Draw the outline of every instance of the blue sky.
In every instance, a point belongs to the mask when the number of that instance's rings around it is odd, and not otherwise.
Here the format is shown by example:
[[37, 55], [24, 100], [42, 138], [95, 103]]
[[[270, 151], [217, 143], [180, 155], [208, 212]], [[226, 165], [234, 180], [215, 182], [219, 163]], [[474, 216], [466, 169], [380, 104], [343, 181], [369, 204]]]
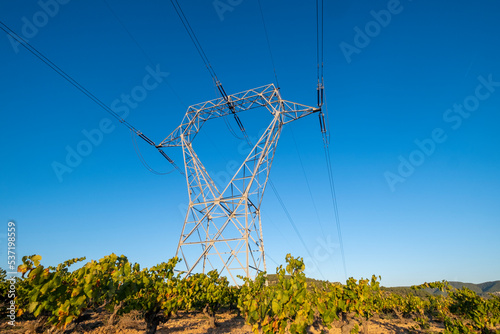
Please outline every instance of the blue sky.
[[[314, 259], [304, 249], [272, 192], [267, 191], [262, 207], [263, 230], [269, 269], [284, 261], [286, 253], [304, 257], [307, 264], [319, 264], [319, 271], [310, 265], [305, 272], [311, 277], [338, 281], [350, 276], [357, 278], [381, 274], [383, 286], [406, 285], [442, 279], [480, 283], [500, 279], [500, 152], [500, 76], [499, 3], [485, 0], [444, 2], [392, 1], [325, 1], [325, 88], [330, 124], [332, 159], [347, 271], [343, 269], [330, 195], [321, 134], [316, 116], [306, 117], [284, 128], [270, 175]], [[18, 226], [17, 249], [18, 255], [41, 254], [47, 266], [75, 257], [97, 259], [112, 252], [128, 255], [129, 259], [148, 267], [174, 256], [184, 217], [187, 195], [185, 179], [178, 173], [160, 176], [148, 172], [139, 162], [128, 130], [116, 121], [106, 122], [110, 116], [27, 51], [14, 45], [2, 32], [0, 39], [0, 87], [1, 109], [0, 220], [5, 227], [0, 236], [5, 246], [7, 222], [14, 219]], [[180, 124], [187, 106], [217, 97], [210, 77], [169, 2], [105, 1], [40, 1], [1, 2], [0, 19], [107, 104], [121, 107], [128, 121], [158, 143]], [[231, 1], [221, 0], [230, 10], [218, 13], [212, 1], [179, 2], [228, 94], [272, 83], [274, 77], [257, 0]], [[316, 35], [314, 1], [261, 1], [282, 94], [285, 99], [309, 105], [316, 104]], [[243, 158], [225, 125], [206, 127], [194, 144], [210, 172], [223, 179], [230, 161]], [[131, 95], [151, 71], [159, 73], [157, 84], [138, 99], [125, 103], [122, 96]], [[146, 144], [138, 143], [145, 158], [158, 171], [170, 171], [168, 163]], [[241, 114], [245, 126], [256, 133], [270, 120]], [[79, 149], [89, 153], [67, 165], [68, 151]], [[97, 133], [94, 144], [85, 147], [86, 133]], [[167, 152], [182, 166], [180, 151], [173, 149]], [[55, 161], [68, 167], [63, 174], [54, 171]], [[6, 260], [6, 246], [0, 252]]]

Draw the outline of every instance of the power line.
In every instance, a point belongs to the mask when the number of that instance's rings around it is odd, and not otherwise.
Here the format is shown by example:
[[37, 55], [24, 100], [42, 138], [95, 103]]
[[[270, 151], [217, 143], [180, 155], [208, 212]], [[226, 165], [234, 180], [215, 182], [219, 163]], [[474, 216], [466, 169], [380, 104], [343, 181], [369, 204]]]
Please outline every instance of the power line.
[[312, 261], [314, 261], [317, 267], [318, 271], [324, 280], [326, 280], [326, 279], [321, 270], [319, 265], [307, 246], [306, 245], [295, 223], [280, 196], [271, 179], [268, 180], [268, 181], [278, 201], [291, 225], [298, 237], [301, 243], [310, 257]]
[[[153, 68], [155, 65], [151, 58], [141, 46], [139, 42], [135, 38], [123, 22], [118, 16], [111, 6], [106, 0], [102, 0], [106, 6], [108, 10], [114, 17], [121, 27], [126, 33], [136, 46], [141, 52], [144, 57], [149, 63]], [[134, 137], [132, 135], [132, 141], [135, 152], [143, 166], [149, 171], [154, 174], [159, 175], [166, 175], [171, 173], [173, 171], [165, 172], [159, 172], [151, 167], [141, 153], [138, 145]], [[185, 108], [185, 105], [181, 98], [170, 84], [168, 80], [165, 81], [167, 85], [174, 95]]]
[[[317, 58], [317, 96], [318, 106], [326, 111], [325, 112], [321, 111], [319, 115], [320, 124], [323, 140], [325, 156], [329, 181], [330, 192], [339, 242], [345, 278], [347, 279], [347, 273], [344, 248], [339, 214], [338, 209], [335, 185], [333, 177], [333, 171], [329, 146], [330, 141], [329, 132], [329, 123], [328, 110], [326, 104], [326, 99], [324, 96], [324, 0], [316, 0], [316, 26]], [[325, 123], [325, 113], [327, 121]]]
[[[318, 271], [324, 280], [326, 279], [321, 270], [319, 265], [310, 251], [300, 233], [286, 206], [285, 205], [271, 179], [269, 177], [268, 182], [273, 192], [284, 212], [290, 224], [297, 235], [301, 243], [310, 257], [312, 261], [316, 264]], [[244, 131], [246, 141], [251, 148], [253, 145], [248, 137]]]
[[316, 23], [317, 55], [317, 76], [319, 81], [323, 79], [324, 55], [324, 15], [324, 11], [323, 0], [316, 0]]
[[328, 171], [330, 190], [333, 208], [334, 208], [334, 215], [337, 228], [338, 237], [339, 239], [339, 243], [345, 276], [347, 279], [347, 272], [346, 265], [344, 248], [339, 215], [337, 202], [335, 186], [332, 173], [332, 168], [331, 157], [329, 152], [328, 147], [325, 147], [325, 157], [327, 165]]
[[132, 41], [134, 42], [137, 47], [141, 52], [145, 58], [147, 58], [150, 64], [153, 65], [155, 64], [153, 62], [147, 53], [145, 51], [127, 28], [126, 26], [106, 0], [102, 0], [107, 7], [108, 11], [113, 15], [122, 28], [127, 34]]
[[[286, 206], [276, 188], [270, 177], [268, 182], [272, 190], [287, 218], [290, 224], [297, 235], [302, 245], [310, 257], [312, 261], [316, 264], [318, 271], [324, 280], [326, 279], [321, 270], [319, 265], [310, 251], [300, 233], [297, 227]], [[245, 133], [245, 137], [250, 147], [253, 147], [253, 145], [250, 141], [249, 137]]]
[[[318, 271], [324, 280], [326, 279], [321, 270], [319, 265], [310, 251], [300, 233], [296, 225], [289, 212], [277, 190], [273, 183], [271, 178], [269, 177], [268, 182], [273, 192], [284, 212], [288, 220], [298, 237], [301, 243], [310, 257], [312, 261], [316, 264]], [[244, 131], [246, 141], [251, 148], [253, 145], [248, 137]]]
[[308, 179], [307, 174], [305, 171], [304, 165], [301, 156], [295, 137], [292, 127], [290, 127], [291, 131], [292, 137], [297, 154], [299, 158], [299, 162], [305, 179], [310, 197], [312, 201], [314, 210], [316, 214], [318, 222], [320, 226], [321, 231], [323, 235], [326, 235], [325, 231], [321, 222], [321, 221], [317, 207], [314, 199]]
[[[326, 137], [326, 129], [323, 133], [324, 149], [328, 175], [330, 192], [334, 214], [337, 231], [343, 266], [345, 277], [347, 280], [347, 273], [345, 257], [342, 234], [341, 230], [341, 226], [338, 209], [335, 185], [333, 177], [333, 171], [330, 152]], [[324, 129], [326, 125], [322, 125], [322, 129]], [[325, 107], [326, 109], [326, 102]], [[324, 117], [323, 120], [324, 123]]]
[[[226, 126], [226, 127], [228, 130], [233, 136], [234, 137], [239, 140], [243, 140], [244, 139], [237, 135], [235, 131], [228, 120], [224, 117], [222, 117]], [[214, 82], [214, 91], [216, 97], [217, 95], [217, 87]]]
[[140, 150], [135, 137], [133, 131], [130, 131], [131, 135], [132, 142], [134, 147], [134, 149], [139, 159], [145, 168], [152, 173], [158, 175], [166, 175], [171, 174], [174, 170], [173, 168], [171, 171], [165, 172], [159, 172], [154, 169], [147, 163]]
[[[291, 127], [292, 136], [296, 151], [299, 157], [299, 161], [302, 169], [303, 174], [305, 178], [310, 196], [312, 200], [314, 209], [322, 232], [325, 234], [313, 196], [311, 190], [310, 186], [302, 161], [293, 132], [293, 130]], [[263, 25], [270, 57], [273, 68], [274, 74], [278, 88], [279, 90], [279, 84], [273, 55], [268, 33], [267, 27], [264, 16], [261, 2], [262, 1], [258, 0], [258, 3]], [[323, 64], [322, 53], [319, 48], [320, 44], [319, 31], [319, 8], [318, 3], [316, 3], [317, 7], [316, 9], [317, 13], [317, 50], [318, 72], [318, 81], [323, 74], [322, 69], [320, 73], [320, 68], [319, 63]], [[322, 22], [322, 18], [323, 6], [321, 0], [321, 24]], [[321, 31], [321, 51], [323, 42], [322, 37], [322, 28]], [[285, 213], [289, 213], [288, 212], [285, 206], [284, 209]], [[294, 225], [293, 220], [291, 220], [292, 225]], [[276, 193], [276, 194], [279, 199], [279, 194]], [[274, 186], [271, 187], [275, 190]]]
[[216, 85], [221, 95], [227, 103], [228, 106], [231, 111], [236, 122], [245, 137], [247, 137], [245, 130], [241, 121], [236, 113], [235, 108], [232, 102], [229, 98], [226, 92], [216, 74], [215, 71], [211, 65], [209, 60], [188, 20], [179, 4], [177, 0], [170, 0], [176, 12], [189, 36], [211, 76]]
[[258, 0], [258, 3], [260, 11], [264, 29], [265, 34], [269, 52], [273, 68], [275, 78], [278, 90], [280, 87], [277, 76], [276, 69], [274, 59], [271, 47], [270, 42], [268, 35], [267, 27], [264, 16], [262, 8], [261, 2], [262, 1]]
[[[0, 22], [0, 29], [13, 38], [31, 53], [38, 58], [63, 78], [103, 109], [141, 138], [151, 145], [156, 147], [155, 143], [145, 135], [130, 124], [99, 99], [92, 93], [84, 87], [73, 78], [54, 63], [24, 39], [16, 33], [1, 21]], [[181, 174], [182, 172], [172, 159], [160, 148], [157, 147], [158, 150]]]
[[[287, 218], [290, 224], [297, 235], [302, 245], [303, 246], [313, 262], [316, 264], [318, 271], [324, 280], [326, 279], [322, 272], [318, 263], [310, 251], [300, 233], [297, 227], [286, 206], [276, 188], [273, 183], [271, 178], [269, 177], [268, 182], [272, 190]], [[250, 141], [249, 137], [246, 134], [246, 132], [244, 132], [246, 140], [250, 147], [253, 147], [253, 145]]]
[[[150, 65], [154, 67], [155, 65], [156, 64], [140, 44], [127, 27], [124, 23], [119, 17], [108, 2], [105, 0], [101, 0], [104, 2], [108, 9], [110, 13], [114, 16], [116, 20], [129, 37], [134, 43], [141, 52], [143, 56], [147, 59]], [[175, 90], [170, 84], [168, 80], [164, 79], [169, 88], [184, 108], [186, 105], [184, 102]]]
[[219, 81], [214, 70], [211, 65], [206, 54], [203, 49], [195, 33], [185, 15], [177, 0], [171, 0], [171, 4], [172, 4], [175, 10], [183, 25], [200, 56], [210, 74], [215, 82], [218, 83]]
[[[311, 260], [315, 262], [319, 272], [321, 276], [325, 279], [325, 277], [321, 271], [319, 265], [309, 250], [304, 241], [296, 225], [289, 212], [276, 189], [271, 179], [269, 179], [270, 186], [274, 193], [286, 216], [293, 228], [303, 246], [306, 250], [311, 259]], [[262, 1], [258, 0], [258, 3], [262, 21], [267, 43], [269, 53], [272, 65], [277, 87], [279, 90], [279, 83], [275, 64], [271, 46], [270, 42], [266, 23], [261, 2]], [[300, 154], [298, 151], [297, 145], [294, 138], [293, 138], [298, 155], [299, 153], [299, 158], [301, 165], [311, 197], [313, 201], [313, 205], [316, 211], [321, 230], [324, 232], [319, 217], [314, 200], [312, 196], [309, 184], [301, 159]], [[293, 131], [292, 134], [293, 137]]]
[[323, 106], [324, 92], [324, 81], [323, 77], [324, 59], [323, 60], [324, 54], [324, 39], [323, 37], [324, 33], [323, 14], [324, 10], [323, 4], [323, 0], [316, 0], [316, 26], [317, 58], [317, 102], [319, 107]]
[[[294, 222], [281, 198], [276, 189], [270, 178], [269, 182], [274, 193], [294, 230], [302, 244], [311, 258], [311, 260], [315, 262], [319, 272], [324, 280], [325, 278], [319, 267], [318, 263], [314, 259], [298, 230]], [[274, 59], [270, 42], [266, 23], [262, 8], [261, 2], [262, 1], [258, 0], [259, 9], [260, 11], [265, 34], [269, 53], [270, 56], [276, 82], [278, 88], [279, 90], [279, 84]], [[292, 128], [292, 136], [295, 146], [295, 148], [299, 156], [300, 163], [307, 185], [313, 204], [318, 220], [321, 230], [325, 235], [317, 209], [305, 171], [295, 139]]]

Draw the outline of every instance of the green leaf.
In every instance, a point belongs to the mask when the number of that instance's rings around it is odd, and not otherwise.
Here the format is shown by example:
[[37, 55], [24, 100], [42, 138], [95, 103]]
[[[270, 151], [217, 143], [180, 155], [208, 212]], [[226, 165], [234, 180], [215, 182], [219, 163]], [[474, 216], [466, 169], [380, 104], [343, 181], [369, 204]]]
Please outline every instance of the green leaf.
[[46, 293], [48, 289], [51, 285], [51, 284], [50, 280], [49, 282], [45, 283], [41, 289], [40, 288], [40, 292], [42, 295]]
[[74, 318], [75, 320], [75, 316], [68, 316], [65, 320], [64, 324], [65, 326], [70, 323]]
[[42, 258], [42, 256], [40, 255], [35, 255], [31, 258], [34, 263], [35, 266], [39, 266], [40, 262]]
[[272, 310], [274, 314], [278, 314], [280, 309], [280, 307], [277, 301], [275, 300], [273, 300], [272, 303]]
[[41, 312], [43, 309], [43, 308], [40, 304], [33, 313], [34, 316], [37, 317], [38, 317], [38, 316]]
[[36, 302], [31, 302], [28, 307], [28, 312], [33, 313], [35, 309], [38, 305], [40, 303]]

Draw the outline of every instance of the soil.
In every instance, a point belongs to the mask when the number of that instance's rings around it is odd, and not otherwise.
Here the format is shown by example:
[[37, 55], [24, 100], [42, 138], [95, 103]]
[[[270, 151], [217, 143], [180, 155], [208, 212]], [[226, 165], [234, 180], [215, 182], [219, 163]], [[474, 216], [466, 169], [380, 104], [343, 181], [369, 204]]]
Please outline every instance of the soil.
[[[208, 328], [208, 321], [203, 314], [191, 312], [180, 312], [177, 316], [158, 326], [157, 334], [168, 333], [185, 333], [189, 334], [212, 333], [252, 334], [251, 326], [247, 325], [242, 317], [238, 317], [234, 312], [227, 311], [217, 314], [217, 328], [213, 329]], [[78, 325], [73, 324], [63, 333], [102, 334], [141, 334], [145, 332], [146, 325], [138, 312], [132, 312], [120, 317], [118, 323], [112, 327], [105, 326], [110, 314], [105, 312], [99, 313], [89, 313], [86, 320], [81, 321]], [[436, 323], [430, 323], [430, 328], [422, 330], [416, 322], [410, 319], [399, 320], [397, 319], [391, 319], [375, 318], [370, 321], [369, 328], [369, 334], [373, 334], [392, 333], [396, 334], [403, 333], [440, 333], [444, 331], [442, 324]], [[16, 334], [20, 333], [35, 334], [34, 328], [35, 320], [16, 321], [16, 326], [13, 327], [5, 323], [0, 324], [0, 332], [7, 334]], [[322, 333], [335, 334], [341, 334], [341, 328], [333, 328], [328, 331]], [[321, 333], [321, 331], [312, 329], [309, 333], [314, 334]]]

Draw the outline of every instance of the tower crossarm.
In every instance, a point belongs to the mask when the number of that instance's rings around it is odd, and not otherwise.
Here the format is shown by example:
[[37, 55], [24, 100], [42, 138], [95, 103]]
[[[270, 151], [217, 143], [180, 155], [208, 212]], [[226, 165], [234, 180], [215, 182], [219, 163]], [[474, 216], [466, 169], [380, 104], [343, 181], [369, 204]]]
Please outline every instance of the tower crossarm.
[[274, 115], [280, 103], [284, 103], [290, 113], [290, 117], [286, 114], [287, 120], [291, 117], [299, 118], [291, 114], [300, 114], [300, 109], [308, 110], [314, 108], [282, 100], [278, 91], [273, 84], [263, 86], [227, 96], [227, 100], [224, 98], [220, 98], [193, 105], [189, 107], [180, 125], [156, 147], [171, 147], [182, 146], [181, 134], [187, 142], [191, 142], [195, 137], [205, 122], [211, 119], [222, 117], [259, 107], [266, 107]]
[[280, 103], [282, 104], [281, 119], [281, 123], [286, 124], [298, 119], [309, 115], [313, 113], [320, 112], [322, 108], [316, 108], [292, 102], [285, 100], [281, 100]]

